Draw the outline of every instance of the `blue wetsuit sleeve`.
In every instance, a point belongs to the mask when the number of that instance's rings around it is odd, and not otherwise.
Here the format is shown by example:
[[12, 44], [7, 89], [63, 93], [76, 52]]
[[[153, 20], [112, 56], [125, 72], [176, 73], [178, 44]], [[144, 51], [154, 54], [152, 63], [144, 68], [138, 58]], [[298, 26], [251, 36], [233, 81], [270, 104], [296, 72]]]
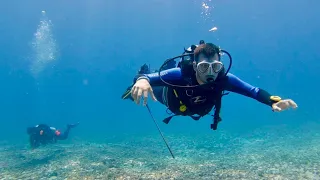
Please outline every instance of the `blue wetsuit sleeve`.
[[[162, 86], [166, 85], [163, 81], [164, 81], [168, 83], [177, 84], [182, 81], [182, 76], [181, 69], [179, 68], [172, 68], [160, 72], [160, 77], [158, 72], [147, 74], [138, 74], [134, 79], [134, 83], [139, 79], [144, 78], [148, 80], [151, 86]], [[162, 80], [161, 79], [162, 77]]]
[[224, 86], [224, 90], [230, 91], [235, 93], [239, 94], [255, 99], [260, 102], [265, 104], [269, 106], [273, 106], [271, 105], [276, 102], [270, 98], [271, 96], [268, 92], [262, 89], [251, 85], [245, 82], [239, 78], [234, 75], [230, 73], [228, 73], [225, 80]]

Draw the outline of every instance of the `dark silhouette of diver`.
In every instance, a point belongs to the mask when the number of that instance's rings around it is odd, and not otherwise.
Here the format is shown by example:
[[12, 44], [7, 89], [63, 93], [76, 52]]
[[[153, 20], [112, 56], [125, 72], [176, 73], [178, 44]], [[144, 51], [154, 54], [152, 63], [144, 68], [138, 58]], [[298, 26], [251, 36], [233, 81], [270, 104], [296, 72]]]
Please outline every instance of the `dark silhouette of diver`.
[[65, 140], [67, 139], [71, 128], [77, 127], [76, 126], [80, 123], [77, 123], [73, 124], [69, 124], [68, 123], [67, 128], [64, 133], [62, 133], [57, 129], [55, 127], [51, 127], [45, 124], [40, 124], [33, 127], [29, 127], [27, 128], [27, 132], [29, 136], [29, 142], [32, 149], [34, 149], [40, 146], [40, 145], [44, 145], [56, 143], [59, 140]]

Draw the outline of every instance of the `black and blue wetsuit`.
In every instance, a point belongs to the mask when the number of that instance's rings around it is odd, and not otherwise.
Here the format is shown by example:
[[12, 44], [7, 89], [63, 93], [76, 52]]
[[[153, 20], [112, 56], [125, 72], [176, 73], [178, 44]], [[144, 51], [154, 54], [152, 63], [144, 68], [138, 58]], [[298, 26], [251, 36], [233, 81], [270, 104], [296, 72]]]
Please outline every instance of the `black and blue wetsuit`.
[[[180, 68], [171, 68], [161, 72], [161, 80], [158, 73], [142, 74], [137, 75], [134, 79], [134, 83], [138, 79], [142, 78], [146, 78], [149, 82], [152, 87], [157, 100], [166, 106], [174, 113], [180, 115], [186, 115], [190, 116], [196, 114], [203, 116], [209, 113], [214, 106], [221, 101], [222, 91], [228, 91], [243, 95], [257, 100], [269, 106], [276, 102], [270, 98], [271, 96], [269, 93], [262, 89], [251, 85], [243, 81], [234, 75], [230, 73], [217, 79], [214, 85], [207, 87], [184, 88], [169, 86], [162, 81], [164, 81], [173, 84], [186, 86], [187, 85], [198, 85], [194, 72], [189, 79], [185, 78], [185, 77]], [[179, 108], [182, 104], [186, 106], [187, 111], [183, 112], [179, 111]]]
[[[33, 127], [29, 127], [27, 128], [27, 132], [29, 136], [29, 141], [30, 145], [32, 148], [36, 148], [40, 146], [41, 145], [43, 145], [55, 143], [58, 141], [56, 140], [65, 140], [67, 139], [71, 128], [75, 127], [80, 123], [75, 123], [77, 124], [69, 124], [68, 123], [67, 128], [64, 133], [62, 133], [55, 128], [53, 127], [51, 127], [45, 124], [40, 124]], [[42, 131], [42, 133], [39, 132]]]

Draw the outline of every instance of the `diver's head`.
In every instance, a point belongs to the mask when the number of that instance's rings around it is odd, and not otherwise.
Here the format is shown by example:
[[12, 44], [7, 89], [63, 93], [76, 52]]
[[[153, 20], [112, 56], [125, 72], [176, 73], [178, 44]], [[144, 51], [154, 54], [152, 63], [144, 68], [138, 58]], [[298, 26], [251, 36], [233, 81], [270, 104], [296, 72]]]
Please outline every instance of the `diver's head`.
[[193, 69], [195, 70], [197, 79], [200, 85], [201, 84], [213, 82], [216, 80], [219, 74], [223, 69], [223, 65], [220, 61], [220, 48], [215, 45], [211, 43], [205, 43], [207, 44], [202, 44], [197, 47], [194, 52], [194, 56]]

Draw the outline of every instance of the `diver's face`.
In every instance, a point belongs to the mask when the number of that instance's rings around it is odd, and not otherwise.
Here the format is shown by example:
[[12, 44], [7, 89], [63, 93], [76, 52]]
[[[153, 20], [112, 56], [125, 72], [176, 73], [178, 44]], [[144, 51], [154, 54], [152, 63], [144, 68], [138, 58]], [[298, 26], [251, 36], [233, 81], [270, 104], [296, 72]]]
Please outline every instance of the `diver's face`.
[[198, 61], [197, 63], [194, 63], [194, 69], [196, 72], [197, 79], [200, 80], [200, 83], [206, 83], [215, 81], [219, 73], [222, 69], [223, 68], [223, 64], [220, 62], [218, 54], [213, 55], [215, 56], [208, 57], [203, 54], [199, 54]]

